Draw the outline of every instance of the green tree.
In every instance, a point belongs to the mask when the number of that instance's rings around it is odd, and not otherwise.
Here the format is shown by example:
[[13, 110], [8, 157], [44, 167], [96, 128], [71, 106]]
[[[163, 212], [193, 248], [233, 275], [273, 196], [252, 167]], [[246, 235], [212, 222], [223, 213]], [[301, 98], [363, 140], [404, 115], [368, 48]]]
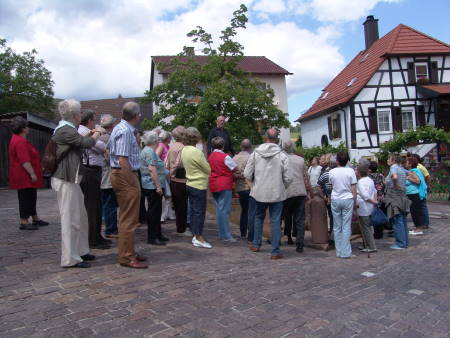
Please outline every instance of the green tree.
[[21, 111], [26, 111], [36, 113], [43, 116], [53, 118], [53, 95], [51, 73], [45, 68], [43, 59], [37, 59], [37, 51], [33, 49], [31, 52], [17, 53], [6, 45], [6, 40], [0, 38], [0, 114], [5, 113]]
[[246, 15], [247, 9], [243, 4], [239, 9], [234, 12], [229, 26], [221, 32], [219, 47], [215, 48], [212, 36], [199, 26], [187, 34], [193, 42], [202, 44], [202, 52], [207, 58], [206, 62], [200, 63], [193, 53], [193, 49], [185, 46], [180, 54], [167, 63], [159, 65], [160, 71], [168, 67], [171, 71], [167, 81], [146, 92], [143, 102], [153, 102], [159, 106], [159, 110], [152, 119], [143, 121], [143, 128], [152, 128], [158, 126], [168, 129], [180, 125], [197, 127], [205, 139], [210, 129], [215, 127], [215, 121], [218, 115], [223, 115], [228, 119], [227, 127], [235, 144], [244, 138], [250, 138], [253, 143], [261, 143], [261, 132], [269, 127], [289, 127], [288, 116], [273, 104], [274, 92], [268, 85], [253, 78], [238, 67], [238, 62], [242, 59], [244, 46], [234, 40], [239, 29], [245, 29], [248, 20]]

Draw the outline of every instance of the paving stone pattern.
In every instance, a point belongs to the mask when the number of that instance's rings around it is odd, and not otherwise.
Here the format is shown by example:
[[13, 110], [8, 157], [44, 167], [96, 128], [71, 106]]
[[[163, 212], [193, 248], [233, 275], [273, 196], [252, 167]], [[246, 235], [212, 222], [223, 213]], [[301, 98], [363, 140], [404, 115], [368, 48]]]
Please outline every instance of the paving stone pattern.
[[[174, 223], [164, 224], [164, 232], [171, 240], [167, 248], [149, 247], [146, 243], [146, 227], [137, 230], [137, 245], [139, 252], [149, 257], [149, 270], [132, 270], [119, 266], [116, 261], [116, 248], [92, 252], [98, 256], [91, 269], [64, 269], [60, 267], [60, 228], [55, 196], [51, 189], [38, 192], [38, 209], [41, 216], [52, 224], [37, 231], [19, 231], [16, 191], [0, 191], [0, 222], [2, 229], [0, 240], [0, 337], [167, 337], [171, 336], [194, 337], [448, 337], [450, 330], [450, 219], [432, 219], [432, 229], [422, 238], [411, 238], [411, 247], [404, 251], [392, 251], [388, 247], [393, 242], [392, 238], [377, 241], [379, 251], [370, 256], [357, 253], [355, 259], [343, 260], [335, 258], [334, 251], [324, 252], [306, 248], [304, 254], [297, 254], [293, 247], [283, 246], [284, 260], [270, 261], [269, 245], [265, 244], [259, 253], [251, 253], [244, 242], [225, 244], [218, 242], [213, 217], [208, 218], [206, 236], [215, 247], [211, 250], [193, 248], [189, 238], [175, 237]], [[431, 211], [449, 213], [449, 205], [430, 204]], [[363, 276], [363, 272], [375, 273], [372, 277]]]

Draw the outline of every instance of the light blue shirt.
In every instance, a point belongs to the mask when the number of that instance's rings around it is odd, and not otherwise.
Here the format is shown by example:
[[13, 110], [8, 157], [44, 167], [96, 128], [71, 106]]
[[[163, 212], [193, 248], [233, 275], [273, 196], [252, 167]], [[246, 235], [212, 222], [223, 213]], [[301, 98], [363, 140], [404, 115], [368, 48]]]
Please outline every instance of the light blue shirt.
[[143, 189], [156, 189], [156, 186], [151, 177], [149, 166], [156, 166], [157, 172], [160, 182], [161, 188], [165, 189], [166, 176], [169, 172], [164, 166], [164, 162], [160, 159], [154, 150], [151, 147], [147, 146], [142, 150], [140, 157], [141, 159], [141, 166], [140, 170], [141, 174], [141, 181]]
[[398, 187], [404, 191], [405, 191], [406, 180], [407, 170], [397, 164], [393, 164], [390, 168], [389, 174], [386, 179], [386, 183], [387, 187], [392, 188], [393, 188], [393, 184], [392, 177], [393, 174], [397, 174], [397, 179]]
[[110, 164], [112, 168], [120, 168], [119, 160], [119, 156], [126, 157], [128, 158], [130, 165], [132, 170], [137, 170], [141, 167], [140, 154], [140, 149], [137, 143], [135, 135], [135, 128], [130, 124], [126, 121], [122, 119], [120, 123], [115, 126], [111, 134], [107, 147], [110, 153]]

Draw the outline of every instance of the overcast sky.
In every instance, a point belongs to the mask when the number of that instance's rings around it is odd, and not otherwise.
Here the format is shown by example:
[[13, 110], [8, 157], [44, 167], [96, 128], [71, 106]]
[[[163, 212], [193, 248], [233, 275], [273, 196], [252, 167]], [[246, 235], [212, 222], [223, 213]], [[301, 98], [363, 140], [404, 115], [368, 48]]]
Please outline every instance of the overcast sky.
[[192, 45], [185, 34], [199, 24], [217, 38], [221, 29], [227, 26], [234, 10], [243, 2], [250, 8], [248, 30], [239, 33], [239, 40], [245, 47], [245, 55], [264, 55], [294, 74], [288, 77], [289, 109], [291, 122], [314, 102], [321, 90], [364, 46], [362, 23], [367, 15], [374, 14], [380, 21], [380, 36], [384, 35], [400, 23], [404, 23], [446, 42], [450, 42], [450, 21], [447, 16], [450, 11], [450, 1], [444, 0], [199, 0], [192, 1], [178, 0], [0, 0], [0, 37], [8, 39], [8, 44], [18, 51], [37, 49], [53, 76], [55, 97], [62, 98], [73, 97], [80, 100], [87, 99], [114, 98], [120, 93], [124, 96], [142, 96], [149, 86], [150, 66], [150, 56], [175, 54], [181, 51], [183, 45]]

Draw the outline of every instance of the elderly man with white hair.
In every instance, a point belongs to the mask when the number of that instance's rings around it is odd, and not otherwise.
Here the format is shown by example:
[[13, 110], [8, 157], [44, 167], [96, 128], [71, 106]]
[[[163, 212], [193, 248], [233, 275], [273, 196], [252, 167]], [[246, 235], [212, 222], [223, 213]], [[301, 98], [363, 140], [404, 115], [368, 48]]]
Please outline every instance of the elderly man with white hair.
[[288, 158], [288, 169], [292, 178], [292, 182], [286, 190], [287, 198], [284, 202], [284, 211], [285, 233], [288, 237], [288, 244], [293, 244], [292, 239], [292, 233], [294, 233], [296, 238], [296, 251], [299, 253], [303, 252], [305, 227], [304, 225], [305, 219], [305, 200], [310, 187], [309, 181], [304, 159], [300, 156], [294, 154], [294, 145], [292, 141], [289, 140], [284, 142], [282, 147]]
[[147, 131], [143, 136], [143, 141], [145, 146], [140, 155], [141, 161], [141, 166], [140, 170], [141, 176], [141, 182], [144, 194], [146, 196], [148, 205], [147, 213], [148, 233], [148, 243], [154, 245], [166, 245], [168, 239], [162, 235], [161, 223], [162, 203], [163, 196], [165, 195], [165, 189], [167, 189], [165, 185], [166, 177], [169, 172], [164, 166], [164, 162], [159, 157], [155, 151], [158, 145], [159, 139], [158, 134], [153, 131]]
[[[105, 224], [105, 237], [110, 238], [118, 238], [117, 217], [117, 208], [118, 206], [117, 201], [111, 182], [111, 168], [109, 160], [109, 153], [107, 150], [104, 154], [102, 170], [101, 187], [101, 191], [102, 211]], [[100, 140], [107, 144], [108, 144], [111, 133], [116, 119], [111, 114], [102, 114], [100, 121], [100, 126], [105, 130], [104, 134], [100, 136]]]
[[88, 135], [82, 136], [76, 131], [81, 121], [81, 107], [79, 102], [70, 98], [59, 103], [58, 108], [61, 120], [55, 130], [52, 141], [56, 143], [56, 160], [57, 166], [51, 181], [52, 187], [57, 193], [57, 197], [61, 221], [62, 246], [61, 261], [61, 267], [70, 267], [87, 268], [91, 266], [87, 261], [94, 260], [96, 256], [89, 254], [88, 231], [88, 222], [87, 213], [84, 205], [83, 196], [80, 186], [81, 179], [80, 172], [80, 161], [83, 150], [94, 146], [101, 133], [96, 129], [91, 130]]
[[135, 128], [140, 120], [140, 108], [138, 103], [129, 101], [123, 106], [122, 113], [122, 120], [114, 128], [111, 134], [107, 147], [109, 149], [110, 163], [112, 169], [111, 178], [111, 183], [117, 199], [120, 210], [118, 231], [119, 235], [118, 255], [120, 265], [132, 268], [140, 269], [144, 269], [148, 267], [144, 262], [146, 258], [137, 254], [134, 247], [135, 230], [140, 225], [139, 220], [139, 212], [141, 191], [138, 176], [138, 172], [141, 166], [140, 155], [140, 149], [135, 136]]

